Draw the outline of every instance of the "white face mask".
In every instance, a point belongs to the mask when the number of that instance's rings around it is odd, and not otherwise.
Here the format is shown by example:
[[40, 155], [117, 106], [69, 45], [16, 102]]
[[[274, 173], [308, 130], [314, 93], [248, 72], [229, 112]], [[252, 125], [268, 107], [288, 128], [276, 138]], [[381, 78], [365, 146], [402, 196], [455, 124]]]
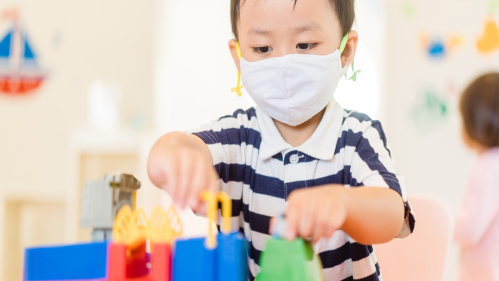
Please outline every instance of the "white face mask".
[[[274, 119], [291, 126], [297, 126], [308, 120], [324, 109], [333, 97], [341, 76], [346, 74], [349, 65], [341, 66], [341, 52], [337, 50], [331, 54], [323, 56], [316, 55], [294, 54], [253, 62], [249, 62], [241, 58], [241, 78], [247, 91], [259, 108]], [[340, 49], [343, 51], [346, 41], [346, 36], [342, 41]]]

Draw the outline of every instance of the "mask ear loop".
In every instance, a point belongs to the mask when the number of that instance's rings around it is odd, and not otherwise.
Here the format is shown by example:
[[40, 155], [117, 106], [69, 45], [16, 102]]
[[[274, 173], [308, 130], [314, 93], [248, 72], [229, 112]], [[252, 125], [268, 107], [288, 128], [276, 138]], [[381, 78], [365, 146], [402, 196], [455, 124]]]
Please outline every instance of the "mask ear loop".
[[[355, 82], [356, 82], [358, 73], [359, 73], [362, 71], [360, 70], [355, 71], [354, 66], [354, 62], [356, 61], [353, 61], [352, 64], [352, 71], [354, 71], [354, 74], [349, 78], [347, 77], [347, 73], [345, 73], [345, 77], [347, 80], [351, 80]], [[342, 54], [346, 46], [348, 39], [348, 34], [346, 34], [343, 38], [339, 48], [340, 54]], [[347, 61], [343, 67], [347, 66], [348, 62]]]
[[[240, 96], [242, 95], [241, 90], [243, 87], [244, 86], [239, 84], [241, 84], [241, 73], [242, 72], [238, 71], [238, 80], [237, 85], [236, 87], [231, 89], [232, 92], [237, 92], [237, 95]], [[236, 41], [236, 50], [239, 61], [241, 60], [241, 54], [240, 47], [238, 41]]]

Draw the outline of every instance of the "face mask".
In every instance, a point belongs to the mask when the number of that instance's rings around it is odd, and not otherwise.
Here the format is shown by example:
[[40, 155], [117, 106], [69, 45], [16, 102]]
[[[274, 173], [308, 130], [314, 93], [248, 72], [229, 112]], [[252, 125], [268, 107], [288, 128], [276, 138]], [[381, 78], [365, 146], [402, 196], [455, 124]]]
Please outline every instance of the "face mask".
[[[346, 45], [348, 36], [344, 36], [340, 48], [331, 54], [324, 56], [315, 55], [295, 54], [253, 62], [249, 62], [240, 57], [239, 45], [237, 49], [241, 64], [241, 72], [238, 81], [238, 87], [232, 90], [240, 93], [239, 81], [242, 80], [248, 92], [259, 108], [274, 119], [291, 126], [297, 126], [308, 120], [324, 109], [332, 98], [342, 75], [346, 74], [349, 64], [341, 65], [341, 54]], [[355, 78], [357, 71], [351, 79]]]

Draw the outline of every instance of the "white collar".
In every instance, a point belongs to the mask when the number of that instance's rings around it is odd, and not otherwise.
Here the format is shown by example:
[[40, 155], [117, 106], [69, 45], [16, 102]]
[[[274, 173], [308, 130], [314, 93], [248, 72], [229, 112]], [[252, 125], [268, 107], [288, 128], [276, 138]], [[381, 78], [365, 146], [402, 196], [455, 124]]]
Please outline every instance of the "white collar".
[[304, 143], [298, 147], [294, 148], [283, 139], [275, 124], [273, 119], [262, 110], [257, 107], [256, 112], [262, 138], [259, 155], [263, 161], [279, 153], [292, 148], [320, 160], [331, 160], [334, 155], [341, 128], [343, 121], [343, 109], [333, 98], [328, 104], [322, 119], [316, 130], [310, 138]]

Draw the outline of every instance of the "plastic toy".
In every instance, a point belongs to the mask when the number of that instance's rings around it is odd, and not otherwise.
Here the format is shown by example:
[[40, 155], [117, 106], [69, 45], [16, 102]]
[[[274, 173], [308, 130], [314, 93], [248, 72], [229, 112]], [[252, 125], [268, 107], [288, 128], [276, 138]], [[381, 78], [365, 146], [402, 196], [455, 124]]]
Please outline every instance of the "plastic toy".
[[82, 193], [81, 216], [81, 227], [89, 227], [93, 228], [92, 237], [92, 241], [96, 242], [101, 241], [112, 240], [112, 229], [115, 218], [119, 210], [124, 206], [128, 206], [135, 210], [135, 192], [140, 188], [141, 184], [139, 180], [132, 175], [128, 174], [118, 174], [116, 175], [104, 175], [101, 180], [93, 181], [87, 181]]
[[25, 273], [24, 280], [77, 280], [106, 278], [106, 275], [108, 243], [103, 242], [99, 243], [80, 244], [54, 247], [39, 247], [27, 248], [25, 251]]
[[[173, 206], [166, 212], [156, 207], [148, 220], [142, 209], [131, 211], [130, 207], [124, 206], [117, 215], [113, 230], [115, 243], [111, 245], [108, 271], [109, 273], [108, 280], [113, 281], [171, 281], [171, 244], [174, 238], [182, 234], [182, 227], [180, 219]], [[151, 250], [151, 261], [149, 264], [149, 257], [146, 251], [146, 240], [148, 239], [152, 245]]]
[[[111, 233], [115, 236], [116, 244], [104, 242], [51, 247], [27, 248], [25, 254], [24, 281], [46, 280], [76, 280], [149, 281], [169, 281], [171, 274], [171, 244], [173, 239], [182, 233], [181, 219], [173, 206], [166, 212], [159, 208], [155, 208], [148, 219], [142, 209], [132, 211], [132, 206], [135, 210], [135, 191], [140, 187], [140, 183], [134, 176], [126, 174], [119, 174], [115, 176], [105, 176], [99, 181], [87, 182], [83, 192], [82, 217], [82, 225], [94, 227], [93, 240], [107, 240], [112, 238]], [[151, 243], [152, 254], [146, 253], [146, 242], [148, 238]]]
[[281, 215], [274, 227], [274, 235], [273, 239], [268, 240], [265, 249], [260, 258], [260, 264], [261, 270], [257, 277], [257, 281], [283, 280], [294, 281], [324, 281], [321, 262], [317, 255], [316, 256], [310, 243], [306, 242], [299, 238], [292, 241], [288, 241], [278, 237], [282, 237], [286, 228], [286, 223]]
[[239, 232], [230, 233], [230, 220], [232, 208], [231, 206], [232, 202], [227, 194], [221, 193], [217, 196], [213, 193], [209, 191], [205, 191], [202, 195], [202, 199], [207, 202], [207, 217], [212, 221], [216, 221], [217, 207], [219, 200], [222, 204], [222, 215], [223, 219], [222, 234], [215, 235], [212, 222], [209, 226], [208, 238], [180, 239], [176, 240], [173, 255], [173, 281], [193, 280], [216, 281], [229, 280], [234, 281], [247, 279], [246, 241]]
[[153, 244], [152, 249], [154, 253], [151, 256], [150, 271], [148, 268], [148, 256], [146, 252], [146, 246], [145, 243], [128, 255], [129, 250], [125, 244], [112, 244], [110, 248], [109, 275], [107, 280], [112, 281], [170, 281], [171, 271], [171, 249], [169, 244]]
[[138, 248], [144, 243], [146, 239], [149, 239], [151, 243], [162, 243], [171, 244], [174, 238], [180, 236], [183, 230], [179, 215], [178, 214], [173, 206], [170, 207], [167, 212], [158, 207], [155, 208], [152, 213], [150, 219], [147, 219], [143, 210], [139, 209], [132, 212], [128, 206], [124, 206], [117, 215], [113, 228], [114, 240], [116, 244], [124, 244], [132, 250]]

